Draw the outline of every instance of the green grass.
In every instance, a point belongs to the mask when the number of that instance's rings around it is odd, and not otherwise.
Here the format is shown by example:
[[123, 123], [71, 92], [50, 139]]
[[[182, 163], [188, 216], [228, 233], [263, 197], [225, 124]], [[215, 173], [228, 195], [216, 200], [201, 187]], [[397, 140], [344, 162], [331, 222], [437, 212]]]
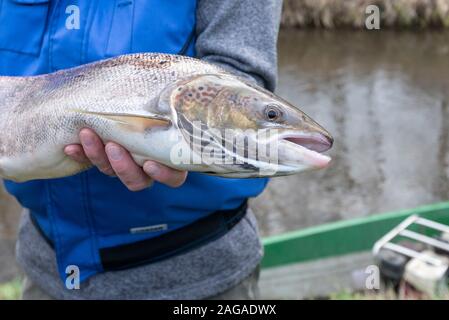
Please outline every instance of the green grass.
[[15, 300], [20, 299], [21, 293], [22, 282], [20, 278], [18, 278], [14, 280], [6, 283], [1, 283], [0, 286], [0, 300]]
[[343, 291], [332, 294], [328, 297], [332, 300], [394, 300], [398, 299], [396, 293], [391, 290], [380, 292], [374, 293], [352, 292], [347, 291]]
[[330, 295], [329, 299], [334, 300], [449, 300], [449, 294], [444, 294], [441, 296], [432, 296], [420, 295], [414, 296], [402, 297], [392, 289], [390, 287], [389, 289], [381, 290], [374, 292], [357, 292], [343, 291], [334, 293]]

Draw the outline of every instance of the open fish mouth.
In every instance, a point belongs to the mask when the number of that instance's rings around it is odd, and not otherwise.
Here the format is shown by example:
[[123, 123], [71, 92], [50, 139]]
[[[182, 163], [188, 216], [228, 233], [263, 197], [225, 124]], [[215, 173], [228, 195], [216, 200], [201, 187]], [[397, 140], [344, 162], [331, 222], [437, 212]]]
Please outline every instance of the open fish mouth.
[[293, 165], [298, 164], [313, 168], [326, 168], [332, 159], [330, 157], [321, 153], [330, 149], [333, 144], [333, 139], [330, 135], [326, 135], [321, 133], [301, 133], [296, 132], [292, 133], [287, 133], [280, 135], [280, 145], [285, 147], [280, 149], [280, 158], [284, 164]]
[[320, 153], [324, 152], [328, 150], [332, 147], [333, 143], [333, 138], [320, 133], [297, 133], [293, 134], [287, 134], [281, 137], [282, 138], [295, 144], [300, 145], [310, 150]]

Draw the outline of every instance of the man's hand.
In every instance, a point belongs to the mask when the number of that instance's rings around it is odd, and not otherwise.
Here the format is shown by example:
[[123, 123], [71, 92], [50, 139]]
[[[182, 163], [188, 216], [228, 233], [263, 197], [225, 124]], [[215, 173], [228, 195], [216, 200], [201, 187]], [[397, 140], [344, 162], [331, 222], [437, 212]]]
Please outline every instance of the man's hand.
[[115, 143], [109, 142], [105, 146], [97, 134], [93, 131], [89, 129], [82, 129], [79, 135], [81, 143], [81, 145], [74, 144], [65, 147], [64, 152], [73, 159], [82, 163], [91, 163], [96, 166], [103, 173], [110, 176], [117, 176], [128, 189], [132, 191], [138, 191], [150, 186], [153, 180], [160, 182], [172, 187], [178, 187], [183, 184], [187, 176], [187, 172], [175, 170], [153, 161], [145, 161], [143, 168], [136, 164], [127, 150]]

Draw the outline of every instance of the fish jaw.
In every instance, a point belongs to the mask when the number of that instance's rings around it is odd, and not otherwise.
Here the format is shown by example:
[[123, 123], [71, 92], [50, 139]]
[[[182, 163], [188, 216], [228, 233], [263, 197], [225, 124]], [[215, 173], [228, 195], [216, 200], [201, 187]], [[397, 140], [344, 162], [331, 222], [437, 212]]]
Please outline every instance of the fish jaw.
[[[269, 130], [268, 134], [262, 134], [263, 138], [254, 136], [248, 138], [257, 140], [258, 158], [256, 159], [249, 158], [239, 159], [241, 164], [244, 161], [247, 165], [242, 167], [234, 166], [227, 172], [222, 172], [220, 176], [241, 178], [264, 177], [272, 177], [290, 175], [311, 170], [323, 169], [329, 166], [332, 158], [327, 155], [320, 153], [327, 150], [331, 147], [333, 141], [331, 137], [323, 136], [316, 134], [289, 131], [289, 132], [280, 133], [275, 130]], [[247, 170], [248, 165], [252, 166], [253, 170]]]
[[332, 147], [333, 143], [333, 138], [328, 134], [324, 134], [320, 132], [312, 132], [314, 133], [307, 132], [303, 133], [303, 132], [288, 132], [281, 135], [282, 139], [289, 141], [295, 144], [300, 145], [310, 150], [316, 151], [316, 152], [320, 153], [324, 152], [328, 150]]
[[286, 139], [282, 139], [278, 142], [279, 144], [279, 164], [289, 166], [295, 168], [299, 168], [297, 172], [312, 169], [322, 169], [327, 167], [331, 161], [331, 157], [327, 155], [322, 154], [318, 151], [312, 150], [304, 146], [291, 141]]
[[[266, 154], [258, 153], [258, 158], [246, 157], [242, 157], [241, 153], [236, 154], [233, 151], [222, 146], [221, 151], [235, 161], [231, 164], [213, 164], [197, 166], [195, 171], [202, 171], [214, 175], [218, 175], [222, 177], [239, 178], [272, 177], [290, 175], [306, 171], [327, 168], [331, 160], [329, 156], [325, 155], [301, 145], [285, 139], [280, 135], [275, 138], [271, 138], [267, 140], [263, 139], [256, 142], [258, 150], [264, 150]], [[257, 140], [256, 136], [247, 138]], [[258, 149], [264, 144], [266, 145], [262, 149]], [[189, 145], [184, 140], [185, 146]], [[190, 148], [188, 152], [193, 152]]]
[[332, 157], [321, 153], [331, 149], [333, 142], [333, 138], [325, 132], [304, 132], [296, 130], [283, 130], [269, 129], [258, 140], [258, 145], [266, 144], [263, 150], [265, 150], [265, 157], [259, 153], [259, 161], [254, 161], [253, 164], [258, 167], [260, 176], [279, 176], [288, 175], [310, 170], [323, 169], [329, 166]]
[[331, 148], [334, 140], [326, 131], [307, 132], [297, 131], [285, 131], [279, 135], [278, 139], [279, 147], [279, 158], [281, 162], [285, 164], [306, 166], [307, 168], [314, 169], [322, 169], [327, 167], [332, 159], [328, 155], [321, 154]]

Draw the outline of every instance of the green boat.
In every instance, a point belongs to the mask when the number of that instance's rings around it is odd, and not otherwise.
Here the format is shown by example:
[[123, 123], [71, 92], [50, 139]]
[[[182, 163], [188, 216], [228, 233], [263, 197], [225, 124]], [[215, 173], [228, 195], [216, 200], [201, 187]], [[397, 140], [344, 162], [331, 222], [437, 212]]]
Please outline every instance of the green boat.
[[[449, 225], [449, 202], [444, 202], [411, 209], [375, 215], [367, 217], [331, 223], [270, 237], [264, 239], [265, 256], [262, 263], [260, 286], [262, 297], [266, 299], [300, 299], [318, 297], [325, 297], [338, 292], [350, 292], [358, 289], [353, 279], [354, 272], [358, 270], [364, 270], [375, 263], [372, 251], [374, 244], [387, 233], [411, 215], [415, 215], [444, 224]], [[432, 235], [431, 230], [426, 232]]]

